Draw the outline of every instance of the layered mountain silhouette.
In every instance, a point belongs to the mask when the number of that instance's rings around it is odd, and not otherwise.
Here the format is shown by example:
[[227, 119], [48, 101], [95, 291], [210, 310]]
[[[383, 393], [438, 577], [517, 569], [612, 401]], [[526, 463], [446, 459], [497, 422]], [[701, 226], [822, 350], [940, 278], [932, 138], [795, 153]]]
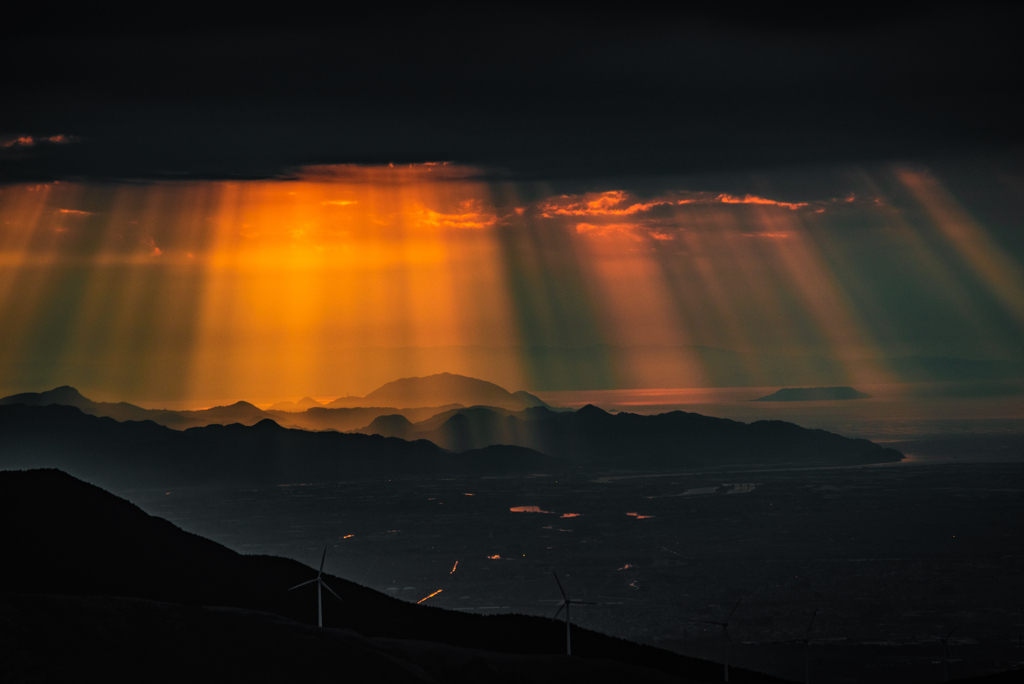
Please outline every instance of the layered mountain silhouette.
[[822, 430], [808, 429], [784, 421], [758, 421], [750, 424], [679, 411], [650, 416], [625, 413], [612, 414], [589, 404], [575, 412], [555, 412], [537, 407], [518, 412], [482, 407], [452, 410], [415, 424], [396, 416], [382, 416], [360, 431], [369, 434], [427, 440], [451, 450], [463, 451], [493, 444], [520, 445], [582, 466], [635, 469], [670, 468], [700, 465], [806, 463], [848, 464], [902, 461], [903, 454], [862, 439], [852, 439]]
[[849, 400], [871, 398], [868, 394], [861, 392], [849, 386], [839, 387], [782, 388], [771, 394], [752, 400], [763, 402], [813, 401], [832, 400]]
[[231, 405], [191, 411], [187, 410], [147, 409], [125, 402], [97, 402], [84, 397], [76, 388], [63, 386], [45, 392], [17, 394], [0, 399], [0, 406], [5, 405], [49, 406], [54, 405], [73, 406], [90, 415], [109, 417], [119, 421], [140, 421], [149, 420], [178, 430], [203, 425], [237, 423], [252, 425], [262, 420], [276, 418], [273, 414], [263, 411], [251, 403], [240, 401]]
[[[316, 609], [312, 594], [286, 590], [315, 576], [316, 571], [293, 560], [271, 556], [244, 556], [146, 513], [125, 500], [56, 470], [0, 471], [0, 545], [6, 553], [0, 571], [0, 659], [6, 675], [27, 675], [31, 681], [87, 680], [99, 675], [127, 681], [267, 681], [363, 679], [403, 682], [467, 682], [644, 681], [713, 680], [721, 676], [721, 665], [573, 627], [573, 658], [564, 657], [564, 627], [548, 619], [516, 615], [474, 615], [400, 601], [338, 577], [324, 575], [328, 584], [344, 600], [324, 596], [324, 630], [315, 629]], [[734, 668], [734, 679], [773, 681], [769, 677]]]
[[402, 415], [412, 422], [421, 421], [444, 411], [474, 405], [485, 405], [515, 410], [536, 406], [550, 407], [538, 398], [525, 392], [511, 393], [492, 383], [464, 376], [443, 373], [422, 378], [408, 378], [388, 383], [365, 397], [342, 397], [325, 406], [309, 397], [293, 402], [279, 402], [265, 411], [243, 400], [230, 405], [198, 410], [147, 409], [125, 402], [97, 402], [85, 397], [73, 387], [65, 386], [38, 393], [22, 393], [0, 399], [0, 405], [21, 404], [34, 406], [61, 405], [74, 406], [91, 415], [110, 417], [120, 421], [136, 421], [149, 420], [178, 430], [215, 424], [239, 423], [245, 425], [254, 425], [262, 420], [271, 419], [283, 426], [314, 430], [352, 431], [366, 425], [381, 415]]
[[[0, 407], [0, 468], [55, 467], [112, 486], [157, 486], [208, 483], [285, 483], [450, 473], [513, 473], [558, 471], [573, 466], [608, 469], [639, 470], [739, 464], [856, 464], [900, 461], [902, 454], [861, 439], [851, 439], [821, 430], [812, 430], [781, 421], [760, 421], [750, 424], [678, 411], [652, 416], [625, 413], [611, 414], [589, 405], [575, 412], [558, 412], [535, 406], [520, 412], [488, 407], [451, 409], [415, 423], [400, 414], [377, 416], [358, 434], [284, 428], [268, 418], [253, 425], [233, 423], [174, 430], [150, 421], [121, 421], [90, 415], [73, 406], [9, 404]], [[247, 410], [236, 405], [225, 410]]]
[[318, 432], [284, 428], [268, 419], [251, 426], [236, 424], [207, 426], [176, 431], [147, 420], [119, 422], [110, 418], [91, 416], [72, 406], [27, 406], [21, 404], [0, 406], [0, 468], [56, 467], [110, 487], [161, 486], [207, 484], [277, 484], [295, 482], [325, 482], [359, 478], [381, 478], [450, 473], [510, 473], [558, 471], [566, 466], [561, 460], [517, 446], [490, 446], [455, 454], [425, 440], [409, 441], [372, 435]]

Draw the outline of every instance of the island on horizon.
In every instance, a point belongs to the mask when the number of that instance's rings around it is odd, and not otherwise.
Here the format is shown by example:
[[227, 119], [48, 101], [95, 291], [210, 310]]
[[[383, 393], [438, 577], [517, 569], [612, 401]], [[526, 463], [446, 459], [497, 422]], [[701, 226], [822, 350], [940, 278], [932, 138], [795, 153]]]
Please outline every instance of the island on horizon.
[[851, 387], [843, 386], [841, 387], [783, 388], [771, 394], [752, 400], [763, 402], [775, 401], [779, 402], [800, 401], [847, 400], [870, 398], [871, 395], [861, 392]]

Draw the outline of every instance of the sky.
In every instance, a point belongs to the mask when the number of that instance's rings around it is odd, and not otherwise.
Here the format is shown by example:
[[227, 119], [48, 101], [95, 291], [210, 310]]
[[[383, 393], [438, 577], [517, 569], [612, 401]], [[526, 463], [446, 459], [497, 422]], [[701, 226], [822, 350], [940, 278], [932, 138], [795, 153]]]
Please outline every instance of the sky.
[[272, 399], [365, 393], [396, 377], [448, 371], [483, 377], [513, 389], [552, 390], [880, 383], [931, 380], [990, 380], [1020, 373], [1024, 358], [1024, 166], [1010, 83], [1022, 60], [1005, 15], [901, 12], [862, 19], [786, 12], [737, 17], [727, 12], [582, 14], [565, 9], [479, 14], [326, 15], [318, 22], [259, 14], [194, 16], [186, 6], [157, 24], [67, 12], [45, 23], [25, 16], [22, 31], [0, 48], [8, 73], [0, 131], [0, 392], [9, 393], [73, 384], [95, 398], [146, 401]]

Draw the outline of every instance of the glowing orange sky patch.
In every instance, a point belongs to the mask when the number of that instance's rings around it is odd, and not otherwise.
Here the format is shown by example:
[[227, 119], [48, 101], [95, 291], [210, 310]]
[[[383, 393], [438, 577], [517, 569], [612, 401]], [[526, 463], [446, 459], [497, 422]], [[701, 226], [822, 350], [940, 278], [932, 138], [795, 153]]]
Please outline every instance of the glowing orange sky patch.
[[725, 204], [749, 204], [768, 205], [782, 207], [792, 210], [807, 207], [809, 203], [794, 203], [782, 202], [747, 194], [743, 198], [726, 194], [721, 194], [716, 197], [718, 201]]
[[[978, 331], [974, 348], [1015, 359], [1013, 321], [1024, 322], [1024, 269], [939, 181], [923, 171], [896, 170], [896, 179], [924, 211], [909, 213], [867, 185], [855, 194], [804, 202], [775, 200], [769, 189], [753, 194], [672, 190], [645, 197], [620, 189], [561, 196], [537, 186], [483, 182], [477, 169], [441, 163], [367, 167], [347, 165], [304, 168], [294, 180], [96, 184], [61, 182], [0, 187], [0, 385], [9, 393], [73, 383], [97, 399], [124, 400], [171, 397], [207, 406], [240, 399], [269, 404], [283, 397], [361, 395], [392, 379], [448, 371], [490, 379], [512, 390], [547, 387], [701, 387], [716, 380], [695, 347], [745, 354], [727, 362], [739, 382], [762, 386], [773, 367], [753, 354], [815, 355], [848, 370], [849, 383], [877, 384], [893, 378], [879, 359], [916, 353], [893, 333], [902, 311], [885, 309], [907, 270], [934, 289], [933, 310], [948, 313], [952, 325]], [[859, 281], [850, 232], [870, 225], [880, 246], [903, 250], [898, 273], [882, 285]], [[990, 313], [1000, 306], [1012, 320], [1009, 324]]]
[[592, 199], [579, 201], [573, 201], [569, 196], [563, 196], [555, 200], [541, 204], [540, 208], [543, 216], [548, 217], [561, 216], [625, 216], [647, 211], [657, 206], [674, 204], [670, 201], [657, 201], [645, 203], [628, 203], [628, 194], [622, 191], [609, 191], [598, 195]]

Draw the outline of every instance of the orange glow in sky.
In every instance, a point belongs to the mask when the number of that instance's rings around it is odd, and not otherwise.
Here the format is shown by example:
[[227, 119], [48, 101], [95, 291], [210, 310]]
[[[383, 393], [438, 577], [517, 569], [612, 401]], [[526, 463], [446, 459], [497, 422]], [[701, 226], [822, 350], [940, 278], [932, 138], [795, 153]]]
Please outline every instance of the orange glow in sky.
[[[958, 343], [998, 357], [1018, 353], [1004, 316], [1024, 327], [1024, 270], [934, 176], [922, 171], [893, 170], [893, 178], [922, 210], [915, 214], [888, 201], [883, 191], [821, 200], [793, 201], [758, 195], [676, 190], [642, 197], [620, 188], [574, 195], [545, 193], [542, 188], [485, 182], [474, 169], [455, 165], [308, 167], [295, 180], [158, 182], [146, 184], [94, 184], [67, 182], [0, 187], [0, 390], [7, 394], [73, 384], [97, 399], [212, 402], [362, 394], [398, 377], [449, 371], [496, 381], [511, 390], [772, 385], [786, 359], [806, 354], [841, 384], [876, 384], [900, 380], [884, 358], [906, 353], [942, 353], [927, 347], [936, 335], [916, 338], [904, 312], [930, 306]], [[919, 290], [922, 305], [900, 303], [905, 293]], [[863, 270], [884, 262], [890, 270], [864, 277]], [[873, 253], [859, 247], [868, 236], [879, 246]]]

